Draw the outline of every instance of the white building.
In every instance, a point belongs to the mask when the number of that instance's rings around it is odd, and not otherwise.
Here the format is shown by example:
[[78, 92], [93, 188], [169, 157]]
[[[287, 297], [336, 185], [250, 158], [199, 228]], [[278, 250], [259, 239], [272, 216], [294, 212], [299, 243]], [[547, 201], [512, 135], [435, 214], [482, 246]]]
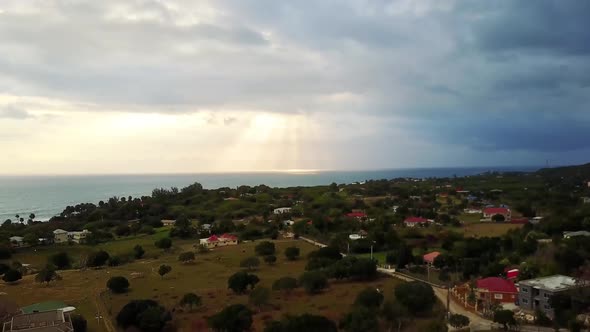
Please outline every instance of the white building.
[[280, 207], [282, 208], [277, 208], [273, 210], [273, 213], [276, 214], [280, 214], [291, 213], [292, 208], [290, 207]]
[[54, 243], [64, 243], [68, 242], [68, 232], [62, 229], [57, 229], [53, 231], [54, 237]]
[[24, 245], [23, 238], [24, 237], [18, 236], [13, 236], [9, 238], [10, 242], [13, 247], [20, 247]]
[[295, 222], [292, 220], [286, 220], [282, 222], [284, 223], [283, 224], [286, 226], [292, 226]]
[[57, 229], [53, 231], [54, 237], [54, 243], [68, 243], [66, 242], [82, 243], [86, 241], [87, 236], [93, 233], [87, 230], [77, 231], [71, 231], [69, 232], [62, 229]]

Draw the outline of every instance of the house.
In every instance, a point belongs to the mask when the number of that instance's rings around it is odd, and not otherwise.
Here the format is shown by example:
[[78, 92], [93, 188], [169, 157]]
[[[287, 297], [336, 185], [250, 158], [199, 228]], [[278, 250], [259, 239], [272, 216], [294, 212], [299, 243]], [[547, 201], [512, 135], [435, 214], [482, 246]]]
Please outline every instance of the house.
[[88, 235], [92, 234], [93, 233], [89, 231], [85, 229], [81, 231], [72, 231], [67, 233], [69, 241], [80, 244], [85, 242]]
[[582, 236], [590, 236], [590, 232], [586, 231], [566, 231], [564, 232], [563, 233], [563, 238], [568, 239], [575, 237]]
[[10, 243], [12, 247], [20, 247], [24, 246], [24, 238], [20, 236], [13, 236], [9, 238]]
[[233, 245], [237, 245], [238, 243], [238, 239], [236, 236], [229, 234], [224, 234], [220, 236], [214, 235], [213, 235], [207, 238], [201, 239], [200, 240], [200, 245], [203, 245], [208, 248], [213, 248], [223, 246]]
[[426, 225], [431, 221], [427, 219], [420, 217], [409, 217], [404, 220], [405, 227], [411, 227], [422, 226]]
[[509, 208], [505, 207], [486, 207], [483, 211], [483, 218], [487, 220], [492, 220], [493, 216], [500, 215], [504, 217], [504, 221], [508, 221], [507, 222], [511, 220], [511, 211]]
[[514, 280], [518, 278], [519, 274], [519, 269], [513, 268], [515, 269], [506, 269], [505, 271], [507, 279], [512, 280]]
[[583, 197], [581, 198], [583, 203], [586, 204], [590, 203], [590, 197]]
[[477, 280], [475, 289], [476, 299], [481, 302], [482, 308], [489, 308], [491, 304], [503, 304], [501, 303], [513, 304], [516, 302], [518, 295], [518, 290], [512, 281], [498, 277], [489, 277]]
[[165, 226], [174, 226], [176, 221], [177, 220], [173, 220], [165, 219], [166, 220], [161, 220], [161, 221], [164, 227]]
[[8, 321], [3, 324], [3, 332], [18, 331], [36, 331], [40, 332], [45, 331], [53, 331], [72, 332], [74, 331], [70, 315], [61, 310], [53, 310], [50, 311], [27, 313], [14, 316]]
[[203, 224], [202, 223], [201, 228], [202, 230], [209, 231], [211, 229], [212, 225], [207, 223]]
[[54, 237], [54, 242], [57, 243], [64, 243], [68, 242], [68, 232], [62, 229], [57, 229], [53, 231]]
[[423, 261], [427, 264], [431, 266], [432, 266], [436, 258], [441, 255], [441, 253], [437, 251], [436, 251], [423, 255]]
[[72, 242], [80, 244], [85, 242], [87, 237], [93, 233], [85, 229], [81, 231], [71, 231], [69, 232], [61, 229], [57, 229], [53, 231], [54, 237], [54, 243], [63, 243]]
[[354, 218], [358, 220], [363, 220], [367, 218], [367, 216], [364, 212], [358, 211], [354, 211], [349, 213], [348, 214], [347, 212], [346, 217], [350, 218]]
[[553, 295], [576, 288], [581, 286], [578, 280], [569, 276], [559, 275], [549, 276], [535, 279], [523, 280], [518, 283], [519, 294], [518, 295], [518, 304], [520, 308], [526, 311], [533, 312], [539, 309], [549, 317], [554, 318], [554, 311], [551, 305], [551, 299]]
[[283, 225], [288, 226], [292, 226], [295, 222], [292, 220], [285, 220], [284, 222], [283, 220]]
[[292, 208], [290, 207], [281, 207], [273, 210], [273, 213], [276, 214], [280, 214], [291, 213]]

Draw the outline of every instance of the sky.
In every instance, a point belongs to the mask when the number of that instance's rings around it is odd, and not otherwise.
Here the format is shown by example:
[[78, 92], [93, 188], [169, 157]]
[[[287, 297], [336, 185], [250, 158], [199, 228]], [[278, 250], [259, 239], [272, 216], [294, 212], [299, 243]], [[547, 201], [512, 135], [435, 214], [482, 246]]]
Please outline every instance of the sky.
[[340, 170], [427, 167], [546, 165], [578, 164], [590, 161], [590, 1], [551, 1], [329, 0], [136, 0], [122, 1], [30, 0], [1, 0], [0, 13], [0, 174], [74, 174], [215, 172], [320, 169]]

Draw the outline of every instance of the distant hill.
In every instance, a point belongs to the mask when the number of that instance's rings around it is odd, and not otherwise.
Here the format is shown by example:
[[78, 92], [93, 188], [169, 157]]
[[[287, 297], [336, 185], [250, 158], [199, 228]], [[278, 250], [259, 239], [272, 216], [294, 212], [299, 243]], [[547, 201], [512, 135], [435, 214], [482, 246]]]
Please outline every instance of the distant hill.
[[582, 180], [590, 180], [590, 163], [585, 163], [587, 164], [580, 165], [560, 167], [550, 168], [544, 168], [537, 171], [536, 173], [542, 176], [547, 177], [555, 177], [574, 178]]

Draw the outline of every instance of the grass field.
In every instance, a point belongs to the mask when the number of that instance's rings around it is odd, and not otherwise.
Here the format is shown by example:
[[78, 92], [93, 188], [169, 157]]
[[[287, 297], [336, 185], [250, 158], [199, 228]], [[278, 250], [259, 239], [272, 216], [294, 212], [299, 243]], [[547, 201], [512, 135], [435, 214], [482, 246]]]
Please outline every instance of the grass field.
[[[112, 253], [126, 252], [136, 244], [141, 244], [152, 258], [139, 260], [119, 267], [107, 267], [97, 270], [78, 270], [60, 271], [63, 279], [46, 286], [34, 282], [34, 276], [25, 276], [17, 285], [0, 285], [0, 291], [21, 306], [48, 300], [60, 300], [77, 307], [77, 311], [87, 317], [90, 331], [106, 331], [105, 326], [94, 318], [98, 308], [104, 308], [100, 314], [113, 320], [120, 308], [133, 299], [154, 299], [173, 311], [174, 319], [179, 327], [186, 331], [227, 305], [235, 303], [248, 303], [248, 295], [235, 295], [227, 289], [227, 280], [230, 275], [240, 270], [239, 263], [242, 259], [253, 255], [255, 243], [243, 243], [237, 246], [218, 248], [206, 254], [198, 255], [195, 264], [183, 265], [176, 260], [180, 252], [193, 250], [194, 241], [175, 241], [173, 250], [166, 253], [153, 247], [154, 240], [166, 234], [161, 231], [153, 235], [118, 240], [99, 247]], [[255, 315], [255, 330], [261, 330], [265, 320], [278, 319], [287, 313], [295, 314], [307, 312], [324, 315], [337, 321], [349, 309], [357, 293], [365, 287], [377, 287], [383, 290], [387, 297], [392, 296], [393, 289], [400, 281], [385, 277], [372, 282], [331, 282], [329, 289], [319, 295], [309, 296], [299, 289], [288, 295], [273, 292], [270, 306]], [[284, 276], [298, 277], [304, 270], [306, 262], [304, 258], [293, 262], [287, 261], [283, 254], [285, 247], [299, 246], [303, 257], [316, 248], [302, 241], [294, 240], [275, 240], [278, 262], [273, 266], [262, 264], [255, 273], [260, 277], [260, 285], [270, 288], [274, 280]], [[84, 251], [94, 250], [98, 248], [83, 246], [66, 246], [62, 248], [49, 247], [35, 252], [18, 253], [15, 258], [24, 263], [44, 264], [46, 257], [52, 253], [66, 249], [73, 256]], [[123, 275], [130, 280], [131, 288], [127, 294], [116, 295], [105, 292], [100, 303], [98, 294], [104, 291], [106, 282], [111, 276]], [[186, 292], [194, 292], [203, 298], [203, 308], [195, 312], [186, 313], [176, 304]], [[155, 273], [159, 265], [164, 263], [172, 266], [172, 272], [163, 278]], [[135, 272], [144, 273], [142, 278], [132, 279], [130, 275]], [[420, 320], [415, 325], [420, 328]]]
[[474, 223], [465, 225], [461, 229], [466, 236], [471, 237], [490, 237], [501, 236], [507, 233], [509, 230], [516, 229], [523, 227], [524, 226], [520, 224], [498, 223]]

